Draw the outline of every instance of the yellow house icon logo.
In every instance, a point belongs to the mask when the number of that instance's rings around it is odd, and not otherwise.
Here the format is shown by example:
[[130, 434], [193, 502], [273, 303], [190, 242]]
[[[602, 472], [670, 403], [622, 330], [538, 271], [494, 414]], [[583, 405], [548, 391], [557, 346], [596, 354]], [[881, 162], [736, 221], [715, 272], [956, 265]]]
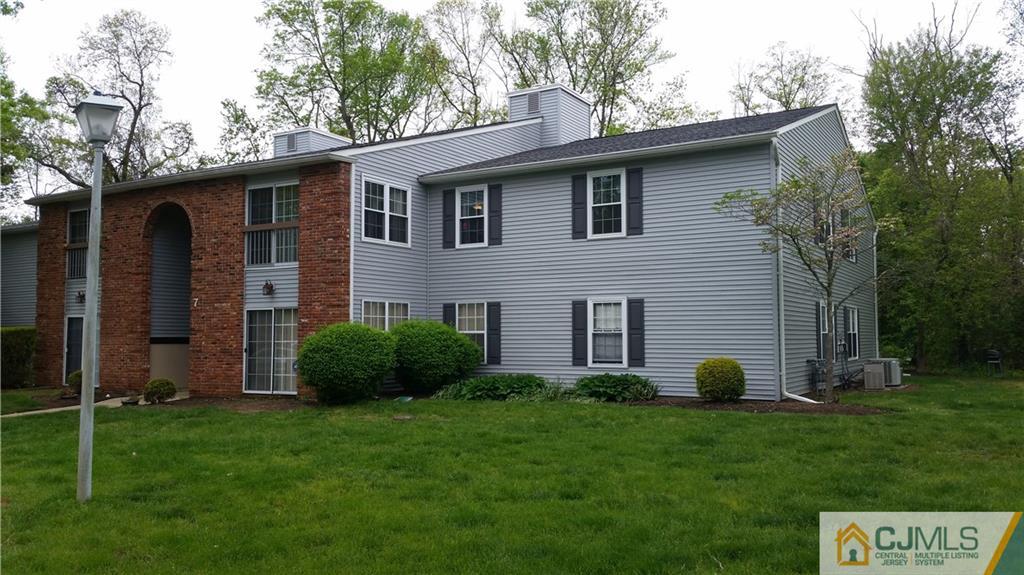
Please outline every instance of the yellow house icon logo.
[[837, 555], [837, 563], [841, 566], [867, 566], [869, 562], [869, 553], [871, 548], [867, 534], [854, 522], [844, 528], [837, 531], [836, 541]]

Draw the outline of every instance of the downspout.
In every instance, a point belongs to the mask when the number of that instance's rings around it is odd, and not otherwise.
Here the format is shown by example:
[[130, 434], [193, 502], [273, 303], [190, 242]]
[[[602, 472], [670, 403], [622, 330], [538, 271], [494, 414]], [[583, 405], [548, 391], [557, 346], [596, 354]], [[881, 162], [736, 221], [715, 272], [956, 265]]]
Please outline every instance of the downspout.
[[[802, 402], [816, 404], [820, 402], [789, 392], [786, 387], [787, 376], [786, 365], [784, 290], [784, 258], [782, 241], [780, 237], [777, 242], [776, 274], [777, 278], [776, 301], [779, 350], [780, 380], [779, 384], [782, 397]], [[780, 182], [780, 161], [777, 146], [777, 138], [771, 138], [771, 153], [773, 173], [772, 182], [773, 187], [777, 187]], [[781, 206], [777, 210], [776, 219], [781, 222], [783, 215]]]
[[873, 232], [872, 254], [873, 258], [873, 269], [874, 287], [873, 291], [874, 297], [874, 322], [873, 327], [874, 331], [875, 353], [875, 357], [882, 357], [879, 345], [878, 305], [878, 291], [877, 252], [877, 242], [878, 232], [877, 225], [875, 222], [875, 228]]

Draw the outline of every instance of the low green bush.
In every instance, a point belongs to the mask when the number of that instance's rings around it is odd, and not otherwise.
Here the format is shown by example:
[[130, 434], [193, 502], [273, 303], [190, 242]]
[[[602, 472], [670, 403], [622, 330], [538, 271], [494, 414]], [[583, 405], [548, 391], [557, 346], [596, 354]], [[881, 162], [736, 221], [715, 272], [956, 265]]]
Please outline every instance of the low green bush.
[[66, 379], [66, 384], [69, 390], [72, 391], [74, 395], [78, 395], [81, 393], [82, 379], [83, 375], [81, 370], [76, 370], [68, 375]]
[[34, 380], [33, 376], [34, 372], [33, 366], [36, 340], [36, 328], [31, 326], [0, 327], [0, 384], [4, 388], [15, 388], [31, 386]]
[[731, 358], [724, 357], [706, 359], [697, 366], [695, 375], [698, 394], [703, 398], [714, 401], [735, 401], [744, 395], [746, 390], [744, 372], [739, 362]]
[[143, 398], [148, 403], [162, 403], [174, 397], [177, 391], [174, 382], [165, 378], [155, 378], [147, 383], [144, 388]]
[[396, 338], [396, 375], [399, 383], [408, 390], [420, 393], [435, 393], [443, 387], [460, 381], [470, 376], [480, 364], [482, 357], [482, 350], [470, 339], [444, 323], [426, 320], [408, 320], [394, 327], [391, 332]]
[[634, 374], [618, 374], [604, 373], [604, 374], [582, 377], [576, 381], [575, 392], [578, 396], [587, 397], [602, 401], [622, 402], [652, 400], [658, 396], [659, 390], [658, 386], [648, 379]]
[[503, 401], [520, 397], [527, 397], [537, 393], [547, 386], [546, 380], [539, 376], [528, 374], [498, 374], [478, 377], [455, 383], [445, 387], [434, 396], [439, 399], [472, 400], [492, 400]]
[[376, 393], [385, 376], [394, 368], [396, 340], [392, 334], [362, 324], [350, 323], [337, 323], [323, 328], [305, 339], [298, 355], [298, 368], [304, 384], [315, 390], [319, 401], [329, 404], [345, 403], [367, 399]]

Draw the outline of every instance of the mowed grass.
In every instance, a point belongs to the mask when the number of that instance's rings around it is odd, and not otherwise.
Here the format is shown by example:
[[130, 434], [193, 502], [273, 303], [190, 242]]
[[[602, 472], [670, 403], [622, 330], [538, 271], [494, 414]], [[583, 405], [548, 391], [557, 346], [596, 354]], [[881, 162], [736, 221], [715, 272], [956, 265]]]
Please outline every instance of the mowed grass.
[[1024, 381], [912, 378], [920, 389], [893, 393], [848, 395], [843, 399], [896, 410], [875, 416], [828, 416], [695, 411], [677, 408], [553, 403], [385, 402], [287, 412], [239, 413], [217, 409], [131, 408], [97, 410], [94, 500], [83, 506], [74, 502], [78, 413], [60, 413], [2, 420], [2, 569], [4, 573], [545, 573], [816, 573], [819, 512], [823, 510], [1021, 510], [1024, 500]]
[[44, 407], [48, 401], [52, 400], [60, 395], [60, 389], [41, 387], [32, 388], [5, 390], [0, 394], [0, 414], [7, 414], [40, 409]]

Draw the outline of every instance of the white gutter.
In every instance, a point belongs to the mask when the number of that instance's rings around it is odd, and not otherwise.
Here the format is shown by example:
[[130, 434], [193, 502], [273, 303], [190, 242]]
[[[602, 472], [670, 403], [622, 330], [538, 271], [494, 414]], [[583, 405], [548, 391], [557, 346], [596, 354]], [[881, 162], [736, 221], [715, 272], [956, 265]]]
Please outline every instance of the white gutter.
[[[776, 308], [778, 313], [777, 322], [779, 349], [780, 380], [779, 384], [782, 397], [801, 402], [816, 404], [820, 402], [795, 394], [788, 392], [786, 385], [787, 376], [786, 365], [785, 328], [784, 319], [785, 315], [784, 298], [784, 256], [781, 237], [777, 242], [777, 256], [776, 260], [777, 272], [777, 304]], [[773, 169], [773, 187], [778, 186], [780, 182], [779, 158], [776, 138], [772, 138], [771, 145], [771, 153]], [[781, 206], [777, 209], [776, 218], [781, 221], [783, 214]]]
[[[354, 163], [354, 159], [339, 152], [324, 152], [292, 157], [285, 157], [248, 163], [220, 166], [108, 185], [103, 186], [103, 196], [114, 194], [187, 182], [278, 171], [329, 162], [341, 162]], [[71, 201], [89, 198], [91, 192], [88, 188], [32, 198], [26, 201], [27, 204], [36, 205]]]
[[480, 177], [494, 177], [526, 171], [553, 169], [578, 165], [592, 165], [596, 162], [608, 162], [644, 158], [743, 145], [769, 142], [775, 135], [775, 130], [739, 136], [731, 136], [719, 138], [612, 152], [608, 152], [501, 166], [465, 170], [420, 176], [419, 181], [424, 184], [445, 183]]
[[873, 256], [873, 277], [874, 287], [873, 291], [874, 297], [874, 337], [876, 357], [882, 357], [879, 345], [878, 305], [878, 289], [877, 254], [877, 242], [878, 232], [877, 223], [875, 222], [875, 227], [873, 234], [872, 254]]

